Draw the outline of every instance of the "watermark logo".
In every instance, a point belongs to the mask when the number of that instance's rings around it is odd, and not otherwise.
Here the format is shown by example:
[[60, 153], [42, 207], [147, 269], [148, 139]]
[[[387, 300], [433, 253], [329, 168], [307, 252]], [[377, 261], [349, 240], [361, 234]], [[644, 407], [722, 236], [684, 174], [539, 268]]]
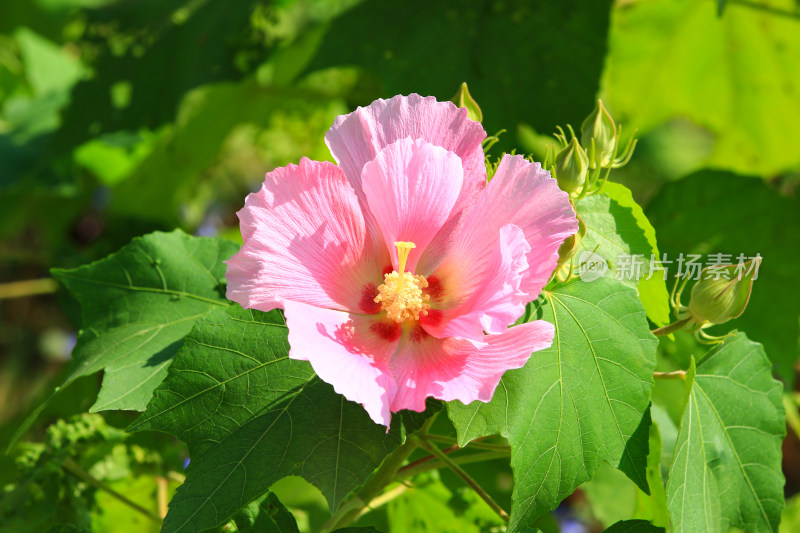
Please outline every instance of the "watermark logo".
[[590, 282], [600, 278], [604, 277], [608, 270], [608, 265], [605, 259], [598, 254], [590, 251], [583, 251], [578, 258], [578, 273], [581, 280], [585, 282]]
[[578, 275], [583, 281], [590, 282], [606, 276], [621, 281], [637, 282], [642, 279], [648, 280], [659, 274], [666, 282], [669, 278], [669, 270], [671, 264], [673, 277], [682, 279], [699, 280], [703, 271], [706, 271], [705, 277], [711, 279], [722, 279], [729, 280], [750, 277], [755, 281], [758, 276], [758, 269], [761, 262], [761, 255], [750, 256], [719, 253], [708, 254], [705, 258], [700, 254], [687, 254], [681, 253], [671, 261], [666, 253], [658, 257], [653, 253], [649, 258], [641, 254], [621, 254], [609, 263], [606, 259], [593, 251], [583, 251], [578, 258]]

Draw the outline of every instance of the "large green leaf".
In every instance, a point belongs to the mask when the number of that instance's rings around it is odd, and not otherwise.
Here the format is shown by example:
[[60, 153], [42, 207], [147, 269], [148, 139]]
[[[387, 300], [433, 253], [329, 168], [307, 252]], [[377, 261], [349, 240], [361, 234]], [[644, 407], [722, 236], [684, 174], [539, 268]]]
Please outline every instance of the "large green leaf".
[[52, 273], [80, 302], [82, 310], [82, 328], [73, 354], [75, 365], [64, 386], [81, 377], [104, 369], [104, 385], [91, 411], [114, 409], [144, 410], [155, 388], [164, 378], [171, 359], [196, 320], [214, 308], [231, 305], [225, 298], [224, 278], [225, 266], [222, 261], [234, 253], [238, 246], [226, 240], [191, 237], [177, 230], [171, 233], [157, 232], [134, 240], [119, 251], [100, 261], [71, 270], [53, 269]]
[[621, 469], [644, 490], [648, 491], [645, 477], [649, 418], [646, 414], [653, 381], [656, 341], [649, 330], [644, 311], [634, 290], [610, 279], [602, 278], [589, 284], [578, 280], [545, 292], [544, 301], [537, 302], [536, 316], [555, 324], [555, 337], [551, 348], [534, 353], [524, 368], [506, 373], [489, 404], [475, 402], [466, 406], [454, 401], [447, 406], [462, 445], [480, 436], [500, 433], [510, 441], [515, 478], [510, 529], [514, 531], [529, 524], [542, 513], [555, 507], [581, 483], [590, 478], [602, 460]]
[[[633, 200], [631, 191], [622, 185], [614, 183], [606, 183], [601, 194], [586, 197], [577, 203], [576, 208], [588, 231], [581, 242], [581, 251], [595, 253], [605, 259], [609, 266], [607, 275], [637, 289], [648, 316], [657, 325], [668, 324], [670, 313], [667, 290], [663, 272], [659, 270], [660, 258], [654, 229], [638, 204]], [[634, 267], [634, 260], [624, 261], [634, 255], [639, 255], [640, 267]]]
[[362, 484], [388, 453], [401, 444], [407, 432], [420, 426], [427, 415], [406, 412], [393, 416], [390, 432], [372, 421], [362, 407], [335, 393], [332, 387], [318, 379], [308, 363], [288, 359], [287, 331], [279, 312], [266, 313], [244, 310], [236, 306], [214, 312], [198, 321], [177, 355], [167, 378], [157, 390], [147, 410], [133, 426], [134, 430], [157, 429], [179, 437], [188, 444], [191, 458], [186, 480], [172, 500], [164, 528], [165, 532], [199, 531], [222, 524], [243, 506], [266, 491], [274, 482], [288, 475], [299, 475], [318, 487], [334, 510], [350, 491]]
[[608, 55], [602, 83], [604, 99], [617, 119], [634, 128], [647, 131], [673, 118], [685, 118], [716, 135], [716, 144], [707, 162], [709, 166], [756, 174], [771, 175], [800, 165], [800, 155], [795, 142], [800, 133], [800, 63], [796, 59], [800, 53], [800, 26], [794, 0], [776, 0], [769, 2], [728, 2], [723, 16], [717, 15], [717, 2], [699, 2], [691, 0], [618, 2], [612, 13]]
[[783, 506], [783, 475], [781, 469], [781, 442], [785, 432], [785, 424], [781, 385], [772, 378], [769, 362], [761, 345], [751, 341], [742, 333], [738, 333], [713, 350], [695, 368], [693, 363], [687, 374], [688, 396], [667, 487], [667, 498], [674, 532], [727, 532], [731, 526], [760, 533], [776, 531]]
[[[753, 286], [750, 302], [741, 317], [715, 328], [721, 333], [737, 328], [746, 331], [750, 337], [763, 344], [778, 373], [789, 388], [794, 381], [794, 363], [800, 355], [800, 301], [797, 297], [797, 266], [800, 259], [800, 203], [796, 197], [786, 197], [763, 182], [727, 173], [705, 171], [669, 185], [648, 205], [648, 215], [658, 229], [659, 245], [670, 261], [676, 261], [680, 254], [699, 253], [703, 254], [720, 253], [730, 254], [731, 263], [735, 263], [739, 253], [749, 258], [759, 254], [764, 258]], [[677, 272], [677, 262], [669, 266], [671, 275]]]
[[193, 458], [200, 456], [209, 448], [219, 443], [270, 405], [282, 402], [305, 387], [316, 376], [310, 366], [299, 362], [289, 362], [288, 355], [287, 329], [282, 313], [276, 310], [269, 313], [242, 310], [238, 305], [206, 316], [186, 338], [182, 347], [172, 364], [168, 379], [156, 390], [146, 410], [130, 427], [131, 431], [154, 429], [170, 433], [186, 443]]
[[[474, 0], [459, 3], [456, 8], [448, 3], [412, 0], [403, 3], [403, 9], [382, 0], [368, 0], [335, 19], [307, 70], [311, 71], [336, 66], [359, 66], [370, 75], [373, 92], [357, 95], [359, 104], [366, 104], [374, 97], [416, 92], [446, 100], [452, 97], [463, 81], [468, 82], [470, 91], [482, 108], [486, 130], [492, 133], [504, 128], [510, 132], [500, 140], [500, 148], [509, 150], [514, 146], [517, 127], [527, 121], [538, 131], [552, 131], [556, 125], [566, 123], [580, 124], [594, 99], [603, 65], [611, 1], [583, 2], [577, 1], [545, 2]], [[409, 28], [413, 28], [413, 38], [409, 38]]]

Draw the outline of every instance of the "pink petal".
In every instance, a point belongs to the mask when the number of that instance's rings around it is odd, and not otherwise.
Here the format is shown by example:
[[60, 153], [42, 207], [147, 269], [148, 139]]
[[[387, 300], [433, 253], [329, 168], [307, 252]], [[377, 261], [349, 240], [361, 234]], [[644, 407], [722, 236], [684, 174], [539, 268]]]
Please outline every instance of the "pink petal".
[[260, 191], [248, 195], [243, 209], [238, 212], [244, 245], [227, 263], [227, 297], [245, 307], [266, 311], [281, 306], [282, 299], [293, 300], [321, 307], [358, 312], [376, 312], [369, 296], [374, 290], [373, 282], [381, 280], [382, 267], [389, 263], [388, 254], [382, 246], [376, 251], [368, 234], [360, 206], [355, 193], [339, 168], [330, 163], [313, 161], [303, 158], [298, 166], [290, 165], [268, 173]]
[[494, 176], [474, 206], [472, 224], [499, 227], [505, 224], [514, 224], [522, 229], [531, 248], [527, 256], [529, 268], [522, 280], [521, 289], [529, 294], [529, 300], [535, 299], [549, 280], [557, 263], [559, 245], [578, 230], [578, 223], [567, 193], [560, 190], [555, 179], [537, 163], [531, 163], [521, 156], [505, 155], [501, 161]]
[[391, 360], [391, 369], [397, 385], [397, 392], [391, 404], [391, 410], [396, 412], [402, 409], [424, 411], [426, 398], [430, 396], [446, 401], [458, 400], [465, 404], [478, 400], [488, 403], [505, 371], [524, 366], [532, 352], [550, 347], [554, 334], [553, 324], [540, 320], [519, 325], [496, 335], [487, 335], [483, 346], [476, 347], [471, 341], [451, 338], [440, 339], [424, 334], [412, 334], [404, 338]]
[[466, 109], [458, 108], [451, 102], [439, 102], [434, 98], [413, 94], [406, 96], [398, 95], [388, 100], [378, 99], [366, 107], [359, 107], [352, 113], [338, 117], [324, 138], [334, 157], [360, 195], [362, 168], [387, 146], [403, 138], [420, 139], [453, 152], [462, 159], [464, 174], [464, 185], [460, 200], [472, 199], [485, 185], [486, 174], [483, 150], [481, 144], [486, 136], [481, 124], [468, 119]]
[[[363, 167], [362, 185], [369, 207], [379, 226], [388, 249], [393, 250], [395, 241], [410, 241], [415, 243], [417, 248], [409, 256], [407, 271], [413, 272], [419, 257], [448, 218], [461, 190], [463, 175], [461, 159], [454, 153], [419, 139], [413, 141], [407, 137], [387, 146]], [[394, 269], [398, 268], [396, 254], [392, 254]]]
[[317, 375], [347, 399], [361, 404], [375, 423], [389, 426], [391, 416], [390, 405], [395, 393], [395, 384], [388, 367], [388, 360], [397, 347], [401, 335], [400, 326], [392, 321], [387, 322], [371, 315], [355, 315], [328, 309], [323, 309], [302, 303], [286, 300], [284, 304], [289, 332], [290, 358], [309, 361]]
[[[504, 156], [492, 180], [465, 217], [449, 251], [433, 274], [441, 281], [444, 300], [435, 305], [442, 311], [423, 321], [427, 331], [438, 337], [453, 335], [478, 341], [480, 330], [499, 334], [521, 314], [525, 303], [536, 298], [556, 267], [559, 245], [577, 230], [578, 224], [567, 194], [559, 189], [555, 180], [537, 163], [531, 163], [520, 156]], [[498, 234], [509, 225], [519, 228], [528, 246], [524, 253], [527, 267], [520, 272], [520, 264], [511, 251], [499, 255], [498, 246], [509, 246], [518, 253], [521, 248], [509, 236], [498, 238]]]
[[[363, 167], [388, 145], [405, 138], [420, 139], [454, 153], [461, 158], [463, 167], [463, 182], [461, 191], [449, 219], [428, 247], [426, 253], [419, 256], [421, 273], [430, 272], [443, 256], [458, 226], [460, 216], [464, 210], [473, 204], [479, 193], [486, 186], [486, 173], [482, 143], [486, 136], [481, 124], [468, 119], [466, 108], [458, 108], [451, 102], [438, 102], [433, 98], [412, 94], [408, 96], [399, 95], [387, 100], [379, 99], [365, 107], [360, 107], [350, 114], [338, 117], [326, 135], [326, 141], [335, 159], [355, 188], [361, 202], [366, 205], [361, 183]], [[366, 216], [368, 226], [372, 231], [376, 224], [369, 212]]]
[[491, 333], [501, 333], [522, 314], [528, 299], [526, 293], [520, 290], [520, 283], [528, 268], [526, 254], [531, 250], [521, 229], [515, 225], [509, 224], [502, 227], [492, 240], [488, 235], [475, 234], [486, 238], [475, 242], [462, 242], [466, 247], [451, 253], [435, 274], [438, 279], [445, 280], [446, 286], [442, 289], [445, 294], [444, 304], [434, 301], [434, 306], [444, 307], [439, 314], [434, 314], [422, 320], [423, 327], [431, 334], [441, 338], [452, 336], [484, 343], [484, 331]]

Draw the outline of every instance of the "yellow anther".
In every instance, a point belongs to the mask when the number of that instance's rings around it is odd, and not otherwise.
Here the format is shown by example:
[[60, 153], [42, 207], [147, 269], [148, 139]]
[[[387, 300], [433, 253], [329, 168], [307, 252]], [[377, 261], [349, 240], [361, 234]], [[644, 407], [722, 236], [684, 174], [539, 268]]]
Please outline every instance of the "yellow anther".
[[410, 250], [416, 247], [413, 242], [398, 241], [394, 243], [398, 251], [398, 265], [399, 271], [394, 271], [384, 276], [384, 283], [378, 288], [379, 294], [375, 297], [374, 301], [381, 304], [382, 310], [386, 311], [388, 318], [400, 323], [410, 319], [419, 320], [420, 316], [427, 316], [430, 306], [427, 302], [431, 296], [422, 293], [422, 289], [427, 288], [428, 283], [424, 276], [404, 272]]
[[375, 297], [374, 301], [381, 304], [382, 310], [386, 311], [388, 318], [400, 323], [410, 319], [419, 320], [420, 316], [427, 316], [430, 306], [427, 302], [431, 297], [427, 294], [423, 294], [422, 289], [427, 288], [428, 283], [424, 276], [411, 274], [406, 272], [402, 274], [394, 271], [384, 276], [384, 283], [378, 288], [379, 294]]

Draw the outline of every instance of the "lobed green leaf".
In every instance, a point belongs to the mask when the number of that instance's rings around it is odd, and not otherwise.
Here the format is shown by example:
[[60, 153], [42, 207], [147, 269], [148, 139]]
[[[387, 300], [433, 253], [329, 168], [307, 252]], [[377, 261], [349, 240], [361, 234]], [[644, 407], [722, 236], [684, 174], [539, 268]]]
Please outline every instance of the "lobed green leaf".
[[744, 333], [738, 333], [710, 352], [695, 368], [694, 363], [687, 373], [688, 394], [667, 486], [667, 498], [674, 531], [727, 531], [732, 527], [758, 532], [776, 532], [784, 503], [783, 490], [784, 478], [781, 469], [781, 442], [785, 434], [785, 423], [781, 384], [772, 378], [769, 361], [760, 344], [750, 341]]
[[104, 369], [104, 382], [97, 401], [91, 408], [92, 412], [111, 409], [144, 410], [155, 388], [164, 378], [173, 356], [196, 320], [215, 308], [231, 305], [225, 298], [224, 261], [238, 249], [235, 244], [226, 240], [192, 237], [177, 230], [170, 233], [157, 232], [135, 239], [117, 252], [97, 262], [70, 270], [53, 269], [52, 273], [80, 302], [82, 310], [82, 328], [73, 355], [75, 365], [64, 386], [81, 377]]
[[454, 401], [447, 405], [461, 445], [481, 436], [500, 433], [510, 441], [515, 480], [509, 530], [515, 532], [546, 511], [554, 508], [581, 483], [590, 478], [602, 460], [622, 470], [644, 491], [648, 491], [646, 476], [649, 418], [646, 414], [653, 382], [656, 342], [649, 330], [644, 310], [634, 290], [610, 279], [602, 278], [590, 283], [576, 281], [558, 286], [536, 304], [536, 316], [555, 324], [555, 337], [551, 348], [534, 353], [525, 367], [506, 373], [489, 404], [475, 402], [466, 406]]
[[361, 406], [346, 400], [315, 375], [308, 363], [288, 359], [287, 331], [279, 312], [264, 313], [235, 307], [215, 311], [198, 321], [177, 355], [167, 378], [157, 390], [148, 408], [130, 429], [156, 429], [179, 437], [189, 445], [191, 460], [186, 481], [176, 493], [165, 521], [164, 532], [202, 531], [222, 524], [253, 499], [265, 493], [274, 482], [289, 475], [302, 476], [321, 490], [334, 510], [349, 492], [362, 484], [387, 455], [403, 442], [406, 433], [419, 428], [428, 414], [403, 412], [394, 416], [390, 430], [373, 422]]

